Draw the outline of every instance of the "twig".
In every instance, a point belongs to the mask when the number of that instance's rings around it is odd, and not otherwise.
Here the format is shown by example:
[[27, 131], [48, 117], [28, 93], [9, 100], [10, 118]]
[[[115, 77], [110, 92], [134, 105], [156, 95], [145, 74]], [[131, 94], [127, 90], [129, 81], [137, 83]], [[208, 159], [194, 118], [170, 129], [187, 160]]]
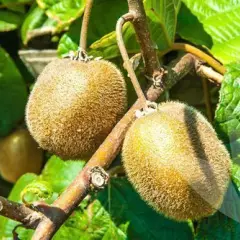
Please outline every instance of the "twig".
[[129, 12], [133, 14], [134, 15], [134, 19], [132, 23], [134, 27], [138, 42], [139, 42], [142, 55], [145, 66], [145, 70], [146, 74], [147, 75], [151, 77], [155, 75], [161, 74], [162, 69], [160, 68], [160, 64], [157, 55], [157, 51], [151, 39], [149, 30], [148, 28], [146, 14], [144, 10], [143, 1], [141, 0], [128, 0]]
[[124, 15], [117, 21], [116, 28], [116, 33], [118, 46], [121, 54], [124, 61], [125, 66], [129, 76], [131, 80], [138, 97], [142, 103], [142, 107], [145, 107], [147, 101], [145, 96], [142, 90], [135, 73], [131, 62], [130, 61], [124, 42], [122, 34], [122, 29], [125, 23], [130, 21], [134, 19], [134, 18], [133, 14], [129, 13], [128, 13]]
[[164, 55], [169, 52], [175, 50], [182, 50], [186, 52], [191, 53], [199, 58], [204, 61], [221, 74], [224, 75], [226, 71], [225, 67], [222, 65], [212, 57], [205, 53], [199, 49], [195, 47], [185, 43], [175, 43], [173, 44], [172, 44], [171, 48], [161, 52], [161, 55]]
[[200, 64], [197, 69], [196, 71], [198, 75], [204, 78], [206, 78], [212, 82], [213, 82], [219, 85], [222, 83], [224, 76], [220, 74], [212, 69], [212, 68], [205, 66], [201, 64]]
[[91, 12], [94, 0], [87, 0], [83, 17], [81, 29], [80, 38], [79, 47], [84, 51], [86, 51], [87, 47], [87, 42], [88, 28]]
[[[208, 67], [204, 65], [202, 60], [200, 58], [198, 62], [199, 63], [197, 67], [196, 65], [196, 73], [201, 77], [206, 78], [211, 82], [216, 84], [219, 85], [222, 83], [224, 76], [216, 71], [210, 67]], [[140, 57], [141, 55], [141, 53], [138, 53], [131, 57], [130, 61]], [[162, 51], [158, 53], [160, 56], [164, 56], [169, 51], [163, 52]], [[195, 56], [197, 55], [192, 54]]]
[[41, 219], [42, 221], [43, 215], [40, 213], [36, 212], [33, 210], [29, 208], [24, 205], [19, 203], [13, 202], [2, 197], [0, 197], [0, 215], [22, 223], [25, 226], [29, 228], [35, 229], [40, 221]]

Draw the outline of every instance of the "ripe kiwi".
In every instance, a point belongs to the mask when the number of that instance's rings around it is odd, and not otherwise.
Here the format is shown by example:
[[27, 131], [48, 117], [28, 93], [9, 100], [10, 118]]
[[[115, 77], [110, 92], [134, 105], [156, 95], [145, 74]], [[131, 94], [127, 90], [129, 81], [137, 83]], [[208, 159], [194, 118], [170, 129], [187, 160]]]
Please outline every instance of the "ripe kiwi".
[[39, 174], [43, 163], [43, 151], [38, 146], [38, 145], [26, 129], [20, 129], [6, 137], [0, 140], [0, 173], [2, 177], [6, 180], [10, 182], [15, 183], [20, 176], [26, 173], [34, 173]]
[[31, 134], [43, 149], [47, 150], [65, 159], [88, 159], [96, 150], [110, 132], [111, 130], [124, 113], [127, 103], [127, 96], [125, 82], [120, 71], [110, 62], [103, 60], [94, 60], [86, 62], [67, 59], [57, 59], [48, 64], [39, 76], [33, 89], [30, 95], [26, 110], [26, 121]]
[[214, 130], [208, 121], [198, 111], [191, 107], [179, 102], [167, 102], [159, 105], [157, 111], [136, 120], [128, 131], [123, 146], [123, 161], [126, 172], [130, 180], [143, 199], [155, 209], [159, 212], [172, 219], [179, 221], [184, 221], [189, 219], [196, 220], [213, 214], [221, 206], [230, 178], [230, 168], [231, 166], [229, 154], [217, 136]]

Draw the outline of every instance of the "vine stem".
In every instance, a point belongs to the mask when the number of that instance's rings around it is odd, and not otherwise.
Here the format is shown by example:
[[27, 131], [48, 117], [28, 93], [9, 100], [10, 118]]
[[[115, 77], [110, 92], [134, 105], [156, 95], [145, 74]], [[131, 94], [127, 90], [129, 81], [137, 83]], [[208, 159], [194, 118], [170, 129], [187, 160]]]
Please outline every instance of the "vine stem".
[[3, 197], [0, 196], [0, 215], [7, 217], [13, 220], [21, 222], [23, 224], [29, 228], [33, 228], [34, 229], [43, 218], [44, 216], [40, 213], [34, 211], [23, 204], [13, 202], [13, 201], [8, 200]]
[[202, 60], [206, 62], [210, 66], [221, 74], [224, 75], [226, 71], [226, 68], [217, 61], [212, 57], [199, 49], [189, 44], [183, 43], [173, 43], [170, 49], [168, 49], [165, 51], [161, 52], [161, 56], [162, 56], [171, 51], [176, 50], [182, 50], [188, 53], [190, 53], [198, 57]]
[[134, 15], [132, 13], [128, 13], [124, 15], [117, 21], [116, 28], [116, 33], [118, 46], [123, 59], [125, 64], [125, 67], [131, 80], [138, 97], [142, 102], [142, 106], [145, 107], [146, 105], [147, 100], [142, 90], [138, 80], [135, 73], [131, 62], [130, 61], [124, 42], [122, 33], [122, 29], [125, 23], [133, 20], [134, 19]]
[[95, 0], [87, 0], [83, 17], [81, 29], [80, 36], [80, 40], [79, 45], [80, 49], [81, 49], [86, 52], [87, 46], [88, 27], [90, 19], [92, 7], [93, 5], [93, 1]]

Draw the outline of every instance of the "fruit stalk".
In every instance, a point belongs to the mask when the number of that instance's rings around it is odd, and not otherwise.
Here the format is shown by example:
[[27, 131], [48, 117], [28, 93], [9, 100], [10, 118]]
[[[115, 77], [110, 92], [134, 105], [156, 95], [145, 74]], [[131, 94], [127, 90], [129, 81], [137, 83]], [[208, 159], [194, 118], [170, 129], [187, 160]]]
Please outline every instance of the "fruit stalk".
[[135, 90], [138, 97], [142, 103], [142, 107], [145, 107], [147, 101], [145, 96], [142, 90], [135, 73], [131, 62], [130, 61], [124, 42], [122, 33], [122, 29], [125, 23], [126, 23], [133, 20], [134, 18], [133, 14], [129, 13], [128, 13], [124, 15], [117, 21], [116, 28], [116, 33], [118, 46], [123, 59], [129, 76], [131, 80]]
[[84, 13], [82, 24], [81, 28], [80, 37], [79, 47], [84, 51], [86, 51], [87, 47], [87, 42], [88, 28], [91, 12], [94, 0], [87, 0]]

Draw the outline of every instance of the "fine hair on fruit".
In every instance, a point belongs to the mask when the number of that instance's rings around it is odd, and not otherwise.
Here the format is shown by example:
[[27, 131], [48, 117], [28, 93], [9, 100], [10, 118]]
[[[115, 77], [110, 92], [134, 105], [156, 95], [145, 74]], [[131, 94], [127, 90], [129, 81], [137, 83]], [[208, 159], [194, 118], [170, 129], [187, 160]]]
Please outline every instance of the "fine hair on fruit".
[[31, 134], [41, 147], [46, 150], [59, 156], [64, 159], [89, 159], [93, 154], [125, 112], [127, 104], [127, 97], [125, 81], [121, 73], [114, 64], [104, 60], [99, 60], [83, 61], [67, 59], [57, 59], [48, 64], [38, 78], [29, 98], [26, 110], [26, 121]]
[[222, 143], [218, 138], [213, 128], [203, 115], [195, 109], [183, 103], [172, 101], [159, 104], [157, 111], [148, 115], [138, 118], [133, 124], [128, 131], [123, 145], [122, 156], [123, 162], [128, 178], [144, 200], [157, 211], [170, 218], [178, 221], [197, 220], [212, 215], [221, 207], [230, 179], [230, 170], [231, 166], [230, 157], [226, 149]]

